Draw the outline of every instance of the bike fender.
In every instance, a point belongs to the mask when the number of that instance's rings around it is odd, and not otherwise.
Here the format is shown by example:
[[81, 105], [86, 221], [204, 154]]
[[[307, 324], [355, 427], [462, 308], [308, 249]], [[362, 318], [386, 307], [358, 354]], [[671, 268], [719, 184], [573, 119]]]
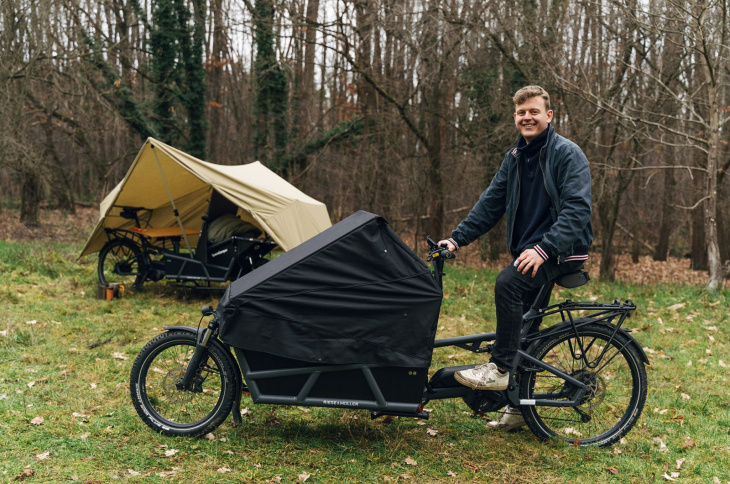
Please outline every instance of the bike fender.
[[[628, 329], [620, 328], [619, 331], [629, 338], [629, 344], [632, 345], [639, 355], [643, 363], [647, 365], [651, 364], [645, 352], [641, 346], [633, 337]], [[570, 321], [564, 321], [546, 329], [546, 337], [554, 333], [560, 332], [571, 327]], [[584, 324], [595, 324], [604, 326], [612, 329], [616, 329], [614, 325], [599, 321], [591, 320], [593, 321], [584, 321]], [[540, 342], [544, 338], [540, 338], [531, 344], [527, 352], [529, 353], [532, 348]], [[578, 327], [582, 326], [578, 323]]]
[[174, 326], [163, 326], [163, 329], [167, 331], [175, 330], [179, 330], [188, 332], [192, 334], [199, 334], [199, 329], [188, 326], [176, 325], [172, 325]]

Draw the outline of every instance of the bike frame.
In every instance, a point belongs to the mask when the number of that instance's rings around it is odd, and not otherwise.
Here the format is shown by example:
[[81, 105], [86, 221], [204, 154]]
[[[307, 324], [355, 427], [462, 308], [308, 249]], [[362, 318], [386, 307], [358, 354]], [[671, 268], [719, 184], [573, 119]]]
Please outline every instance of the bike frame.
[[[255, 403], [365, 409], [370, 411], [373, 418], [385, 415], [393, 415], [429, 418], [423, 407], [430, 400], [453, 398], [471, 399], [484, 397], [491, 402], [488, 407], [477, 406], [484, 411], [497, 410], [508, 403], [514, 406], [528, 405], [562, 407], [577, 407], [589, 389], [585, 384], [557, 368], [530, 355], [530, 349], [544, 339], [570, 328], [577, 335], [578, 347], [572, 352], [575, 359], [582, 359], [592, 343], [584, 344], [579, 335], [579, 329], [588, 324], [602, 324], [611, 327], [614, 332], [608, 344], [619, 331], [629, 332], [620, 326], [636, 307], [631, 301], [608, 304], [567, 301], [540, 309], [541, 303], [553, 288], [552, 282], [541, 288], [531, 308], [523, 317], [522, 346], [515, 357], [515, 372], [511, 374], [508, 389], [503, 391], [476, 391], [457, 383], [437, 387], [435, 381], [440, 373], [453, 375], [455, 371], [468, 367], [443, 367], [428, 381], [427, 368], [397, 368], [366, 364], [333, 365], [327, 364], [316, 365], [304, 362], [283, 362], [280, 367], [254, 366], [256, 353], [232, 347], [247, 387], [239, 382], [241, 388], [249, 391]], [[533, 371], [547, 371], [575, 387], [568, 401], [564, 395], [541, 395], [537, 398], [528, 400], [519, 398], [519, 382], [515, 379], [516, 375]], [[200, 362], [204, 360], [209, 344], [219, 344], [217, 337], [219, 323], [213, 318], [207, 326], [197, 331], [198, 344], [184, 376], [178, 383], [178, 388], [190, 390]], [[347, 375], [349, 379], [358, 379], [374, 398], [342, 397], [324, 397], [312, 394], [315, 385]], [[496, 340], [496, 332], [434, 340], [434, 348], [454, 346], [476, 353], [483, 353], [492, 349], [488, 343]], [[405, 372], [414, 377], [413, 384], [424, 385], [420, 401], [398, 401], [387, 397], [388, 392], [392, 392], [393, 380], [398, 384], [406, 381], [398, 372]], [[442, 284], [444, 260], [454, 256], [451, 252], [433, 247], [428, 261], [433, 262], [433, 276], [438, 285]], [[293, 391], [283, 395], [262, 390], [267, 380], [289, 378]], [[556, 314], [562, 315], [560, 323], [530, 334], [533, 321]], [[584, 361], [589, 367], [596, 367], [606, 354], [605, 348], [594, 362]], [[233, 409], [235, 421], [239, 421], [240, 396]], [[577, 318], [572, 316], [577, 311], [593, 311], [590, 315]], [[646, 356], [633, 338], [628, 340], [635, 345], [646, 362]], [[203, 309], [204, 316], [214, 315], [213, 310], [209, 306]], [[171, 329], [193, 330], [187, 327], [165, 327]], [[332, 394], [337, 396], [339, 388], [333, 387]]]

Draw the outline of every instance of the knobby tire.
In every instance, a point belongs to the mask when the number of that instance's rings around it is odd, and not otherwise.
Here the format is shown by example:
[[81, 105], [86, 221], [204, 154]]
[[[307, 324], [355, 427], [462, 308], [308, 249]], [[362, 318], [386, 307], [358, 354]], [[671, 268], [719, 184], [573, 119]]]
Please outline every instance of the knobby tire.
[[[147, 273], [147, 269], [150, 264], [147, 256], [143, 254], [139, 247], [134, 243], [128, 240], [122, 239], [114, 239], [107, 243], [99, 253], [98, 268], [97, 267], [99, 281], [102, 285], [114, 282], [118, 282], [128, 286], [138, 288], [142, 286], [145, 281]], [[115, 264], [121, 264], [129, 275], [120, 275], [114, 272]]]
[[211, 432], [223, 422], [231, 411], [235, 400], [236, 374], [228, 353], [214, 340], [208, 346], [208, 357], [201, 364], [199, 373], [194, 379], [193, 390], [179, 390], [175, 385], [184, 375], [189, 361], [196, 348], [196, 334], [179, 331], [169, 331], [154, 338], [141, 350], [132, 367], [130, 383], [131, 397], [136, 410], [145, 423], [157, 432], [172, 436], [201, 436]]

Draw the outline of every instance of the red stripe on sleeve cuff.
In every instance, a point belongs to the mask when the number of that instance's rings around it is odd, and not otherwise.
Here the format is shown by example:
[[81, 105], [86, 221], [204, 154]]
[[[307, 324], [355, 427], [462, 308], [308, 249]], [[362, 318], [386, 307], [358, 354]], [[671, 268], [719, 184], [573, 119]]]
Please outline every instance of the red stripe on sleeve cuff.
[[537, 245], [535, 245], [534, 248], [542, 258], [546, 261], [550, 258], [549, 257], [545, 251]]

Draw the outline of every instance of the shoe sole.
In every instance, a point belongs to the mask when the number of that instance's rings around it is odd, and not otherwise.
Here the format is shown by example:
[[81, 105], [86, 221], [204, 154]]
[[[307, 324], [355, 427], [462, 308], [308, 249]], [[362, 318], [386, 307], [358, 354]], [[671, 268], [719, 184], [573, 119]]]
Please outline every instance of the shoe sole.
[[463, 378], [457, 373], [455, 373], [454, 376], [457, 382], [467, 387], [477, 390], [493, 390], [495, 391], [506, 390], [509, 384], [506, 384], [502, 387], [495, 387], [493, 386], [489, 387], [482, 385], [474, 385], [467, 380]]
[[524, 427], [526, 424], [523, 420], [521, 423], [506, 425], [492, 425], [486, 424], [489, 429], [504, 431], [508, 432], [520, 428]]

